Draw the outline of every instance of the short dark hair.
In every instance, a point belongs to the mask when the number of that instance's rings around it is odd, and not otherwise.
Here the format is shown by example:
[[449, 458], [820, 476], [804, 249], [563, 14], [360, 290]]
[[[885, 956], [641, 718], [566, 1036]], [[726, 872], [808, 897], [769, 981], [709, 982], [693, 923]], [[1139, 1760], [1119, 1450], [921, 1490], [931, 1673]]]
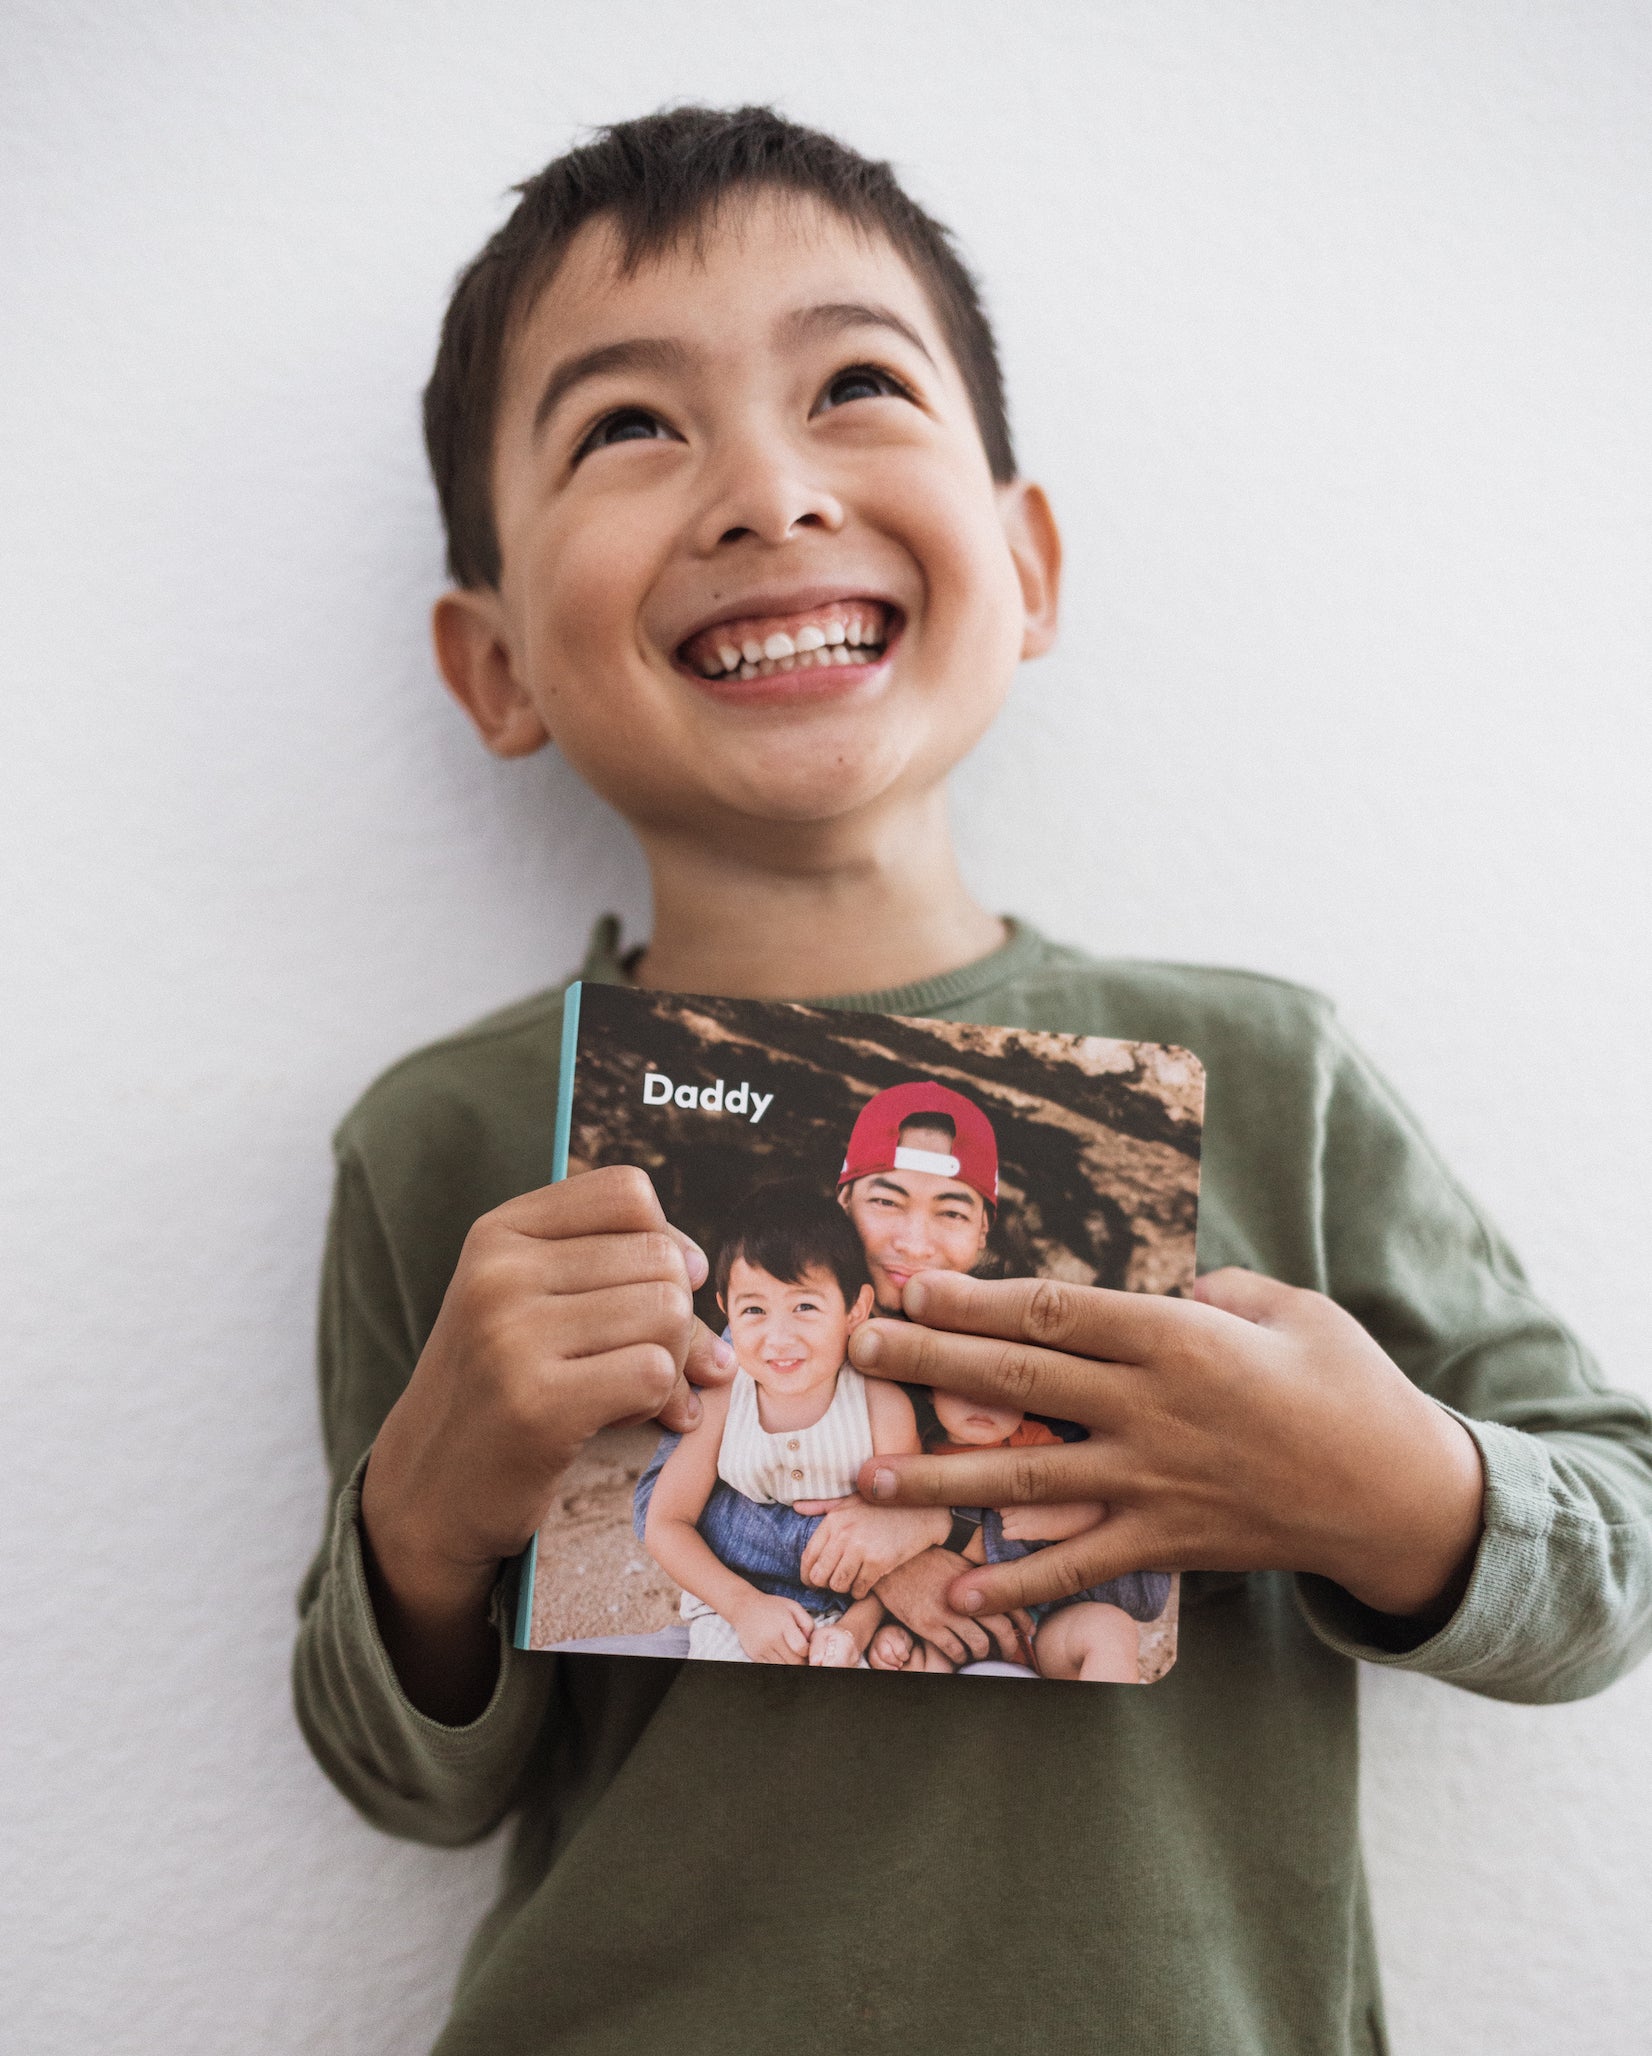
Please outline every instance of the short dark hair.
[[446, 531], [448, 568], [456, 584], [472, 588], [498, 585], [502, 563], [490, 491], [493, 444], [505, 351], [519, 324], [551, 281], [577, 232], [597, 215], [612, 219], [620, 235], [622, 268], [628, 274], [699, 226], [730, 195], [770, 187], [810, 196], [854, 225], [885, 235], [922, 284], [966, 385], [992, 475], [1001, 484], [1015, 478], [1016, 466], [995, 340], [976, 284], [945, 228], [904, 193], [889, 163], [866, 158], [834, 138], [757, 105], [727, 110], [688, 105], [607, 127], [518, 187], [516, 209], [459, 276], [446, 313], [434, 367], [423, 400], [425, 441]]
[[756, 1187], [731, 1216], [716, 1262], [715, 1283], [718, 1300], [725, 1303], [733, 1262], [739, 1258], [785, 1283], [799, 1283], [811, 1268], [828, 1269], [838, 1282], [847, 1307], [871, 1281], [860, 1239], [840, 1206], [824, 1192], [805, 1181], [793, 1180]]

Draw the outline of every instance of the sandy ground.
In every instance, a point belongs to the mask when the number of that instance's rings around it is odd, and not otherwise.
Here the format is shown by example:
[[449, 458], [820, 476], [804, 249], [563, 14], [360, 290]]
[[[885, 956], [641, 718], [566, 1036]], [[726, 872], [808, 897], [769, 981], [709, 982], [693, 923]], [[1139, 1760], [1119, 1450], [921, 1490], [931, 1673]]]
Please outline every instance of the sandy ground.
[[[635, 1536], [630, 1520], [634, 1488], [656, 1445], [659, 1430], [647, 1426], [609, 1429], [591, 1440], [566, 1473], [539, 1537], [539, 1571], [532, 1617], [531, 1646], [545, 1649], [560, 1641], [594, 1636], [653, 1632], [678, 1622], [679, 1589], [654, 1563]], [[1179, 1587], [1161, 1619], [1138, 1627], [1140, 1682], [1153, 1683], [1168, 1671], [1175, 1658]]]
[[592, 1438], [563, 1476], [557, 1497], [540, 1531], [537, 1579], [530, 1646], [543, 1649], [559, 1641], [592, 1636], [651, 1632], [677, 1623], [679, 1588], [655, 1565], [633, 1533], [631, 1514], [634, 1487], [657, 1445], [659, 1429], [648, 1426], [610, 1429]]

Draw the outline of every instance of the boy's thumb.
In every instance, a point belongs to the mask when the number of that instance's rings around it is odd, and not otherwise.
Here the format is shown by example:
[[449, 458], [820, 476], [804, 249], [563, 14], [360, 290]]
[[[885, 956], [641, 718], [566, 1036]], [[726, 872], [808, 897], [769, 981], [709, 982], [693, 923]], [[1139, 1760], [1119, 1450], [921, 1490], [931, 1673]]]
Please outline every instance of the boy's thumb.
[[1298, 1289], [1237, 1266], [1228, 1266], [1206, 1274], [1195, 1281], [1192, 1296], [1200, 1302], [1255, 1324], [1267, 1325], [1282, 1318]]

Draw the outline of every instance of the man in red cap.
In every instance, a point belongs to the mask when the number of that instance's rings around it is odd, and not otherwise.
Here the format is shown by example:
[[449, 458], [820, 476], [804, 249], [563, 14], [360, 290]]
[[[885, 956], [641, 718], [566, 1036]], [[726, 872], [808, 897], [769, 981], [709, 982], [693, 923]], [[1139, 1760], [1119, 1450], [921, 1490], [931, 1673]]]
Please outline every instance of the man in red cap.
[[880, 1313], [899, 1314], [906, 1280], [922, 1270], [970, 1271], [980, 1262], [998, 1201], [998, 1152], [993, 1130], [985, 1113], [963, 1094], [933, 1081], [915, 1081], [879, 1091], [862, 1109], [854, 1125], [839, 1178], [838, 1196], [862, 1241]]

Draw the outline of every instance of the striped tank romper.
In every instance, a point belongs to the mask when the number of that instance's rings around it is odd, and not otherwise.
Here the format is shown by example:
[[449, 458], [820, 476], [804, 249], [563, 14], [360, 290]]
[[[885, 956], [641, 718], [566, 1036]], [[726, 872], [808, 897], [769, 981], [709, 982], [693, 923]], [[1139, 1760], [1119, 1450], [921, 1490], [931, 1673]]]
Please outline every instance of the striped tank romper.
[[[846, 1362], [839, 1371], [831, 1403], [817, 1423], [771, 1434], [760, 1424], [757, 1386], [747, 1371], [738, 1369], [733, 1380], [718, 1460], [719, 1479], [755, 1502], [793, 1504], [800, 1500], [837, 1498], [852, 1495], [861, 1466], [874, 1452], [864, 1377]], [[733, 1627], [702, 1601], [684, 1593], [680, 1611], [690, 1627], [690, 1657], [749, 1662]], [[818, 1617], [824, 1625], [840, 1617], [841, 1610]]]

